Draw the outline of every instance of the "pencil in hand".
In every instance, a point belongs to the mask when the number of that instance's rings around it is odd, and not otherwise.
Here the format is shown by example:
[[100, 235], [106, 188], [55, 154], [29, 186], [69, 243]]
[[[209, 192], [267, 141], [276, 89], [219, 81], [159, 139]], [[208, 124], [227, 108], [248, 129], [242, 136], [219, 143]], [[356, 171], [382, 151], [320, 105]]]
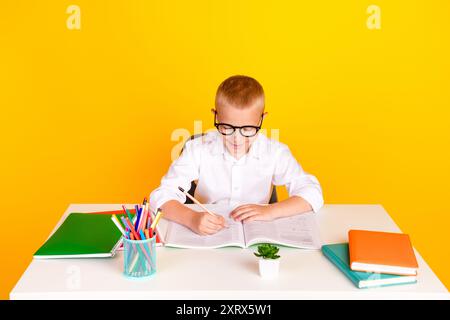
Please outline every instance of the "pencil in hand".
[[[209, 210], [202, 204], [200, 202], [187, 192], [181, 187], [179, 185], [178, 189], [190, 199], [196, 204], [202, 208], [206, 212], [213, 216], [220, 216], [218, 215], [213, 213]], [[225, 222], [224, 227], [229, 228], [229, 227]]]

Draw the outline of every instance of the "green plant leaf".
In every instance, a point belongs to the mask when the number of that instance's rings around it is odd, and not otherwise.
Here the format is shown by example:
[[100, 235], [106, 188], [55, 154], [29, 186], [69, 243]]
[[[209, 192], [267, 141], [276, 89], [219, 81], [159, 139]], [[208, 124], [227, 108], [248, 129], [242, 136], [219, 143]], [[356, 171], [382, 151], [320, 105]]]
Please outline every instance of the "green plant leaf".
[[276, 259], [280, 258], [280, 256], [276, 254], [279, 252], [279, 248], [277, 246], [270, 244], [262, 244], [258, 246], [258, 253], [254, 253], [256, 257], [261, 257], [265, 259]]

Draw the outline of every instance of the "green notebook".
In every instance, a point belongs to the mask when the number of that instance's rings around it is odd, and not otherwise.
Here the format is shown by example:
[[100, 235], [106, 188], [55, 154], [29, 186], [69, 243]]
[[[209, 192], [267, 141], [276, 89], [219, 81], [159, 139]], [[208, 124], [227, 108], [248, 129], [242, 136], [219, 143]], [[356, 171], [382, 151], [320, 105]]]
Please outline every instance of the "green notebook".
[[110, 214], [70, 213], [63, 223], [45, 243], [34, 255], [35, 258], [41, 259], [64, 258], [81, 258], [104, 257], [111, 257], [115, 255], [115, 251], [121, 245], [121, 233], [112, 221]]
[[359, 272], [351, 270], [349, 264], [349, 250], [348, 243], [341, 243], [321, 246], [323, 254], [345, 274], [358, 288], [365, 288], [387, 286], [401, 284], [414, 283], [417, 281], [415, 276], [402, 276], [386, 274], [363, 272]]

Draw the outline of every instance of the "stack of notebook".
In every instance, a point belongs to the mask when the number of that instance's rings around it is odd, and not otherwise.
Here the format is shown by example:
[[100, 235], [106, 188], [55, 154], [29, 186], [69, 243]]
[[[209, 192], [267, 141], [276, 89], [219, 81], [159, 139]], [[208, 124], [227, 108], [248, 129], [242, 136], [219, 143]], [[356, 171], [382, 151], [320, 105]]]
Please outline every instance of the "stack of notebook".
[[[70, 213], [61, 225], [39, 249], [34, 255], [34, 258], [39, 259], [72, 258], [103, 258], [115, 256], [116, 251], [120, 250], [122, 246], [122, 235], [111, 220], [111, 215], [114, 214], [120, 216], [124, 213], [121, 211], [107, 211], [103, 212], [81, 213]], [[157, 235], [157, 245], [162, 245], [158, 235]], [[134, 215], [135, 211], [130, 209], [130, 214]]]
[[345, 243], [326, 245], [322, 247], [323, 254], [334, 264], [359, 288], [364, 288], [386, 286], [399, 284], [414, 283], [417, 281], [417, 274], [418, 266], [412, 246], [408, 235], [404, 234], [381, 232], [358, 230], [349, 230], [349, 242]]
[[62, 224], [55, 232], [35, 254], [34, 257], [42, 259], [59, 258], [75, 258], [112, 257], [121, 243], [121, 233], [111, 222], [110, 215], [104, 215], [81, 213], [71, 213]]

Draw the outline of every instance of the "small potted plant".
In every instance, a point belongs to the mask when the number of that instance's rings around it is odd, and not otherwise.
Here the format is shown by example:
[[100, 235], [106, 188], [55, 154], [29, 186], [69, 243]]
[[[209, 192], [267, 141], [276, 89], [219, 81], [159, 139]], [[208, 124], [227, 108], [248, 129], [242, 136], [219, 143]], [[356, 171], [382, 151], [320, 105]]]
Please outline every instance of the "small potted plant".
[[260, 258], [259, 261], [259, 270], [261, 277], [266, 278], [273, 278], [277, 276], [279, 271], [279, 260], [280, 256], [277, 254], [279, 250], [277, 246], [270, 244], [262, 244], [258, 246], [258, 252], [254, 252], [254, 255]]

